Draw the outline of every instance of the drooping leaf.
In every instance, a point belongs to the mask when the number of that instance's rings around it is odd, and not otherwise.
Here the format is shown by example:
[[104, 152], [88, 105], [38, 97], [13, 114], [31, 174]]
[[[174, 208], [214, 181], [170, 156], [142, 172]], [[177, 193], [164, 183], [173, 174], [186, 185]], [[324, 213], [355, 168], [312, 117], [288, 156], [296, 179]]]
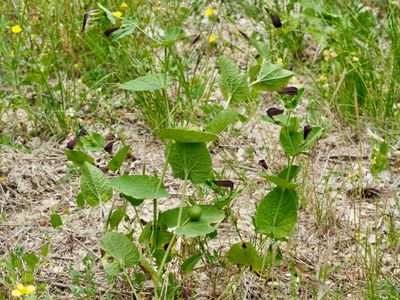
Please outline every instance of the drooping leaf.
[[124, 146], [119, 150], [108, 164], [107, 167], [109, 170], [114, 171], [118, 170], [122, 165], [129, 151], [130, 147], [131, 146], [128, 145]]
[[94, 206], [98, 205], [101, 201], [106, 202], [112, 197], [113, 191], [106, 176], [99, 169], [92, 165], [85, 162], [81, 168], [81, 185], [81, 192], [85, 200], [90, 206]]
[[237, 110], [231, 108], [227, 108], [216, 115], [211, 121], [205, 128], [208, 132], [211, 132], [215, 134], [218, 134], [223, 131], [230, 125], [234, 123], [238, 119], [239, 113]]
[[120, 85], [120, 88], [126, 90], [135, 92], [152, 91], [161, 89], [165, 89], [169, 87], [173, 84], [173, 78], [164, 74], [149, 74], [151, 75], [146, 75], [124, 83]]
[[232, 245], [227, 255], [229, 262], [236, 264], [247, 266], [251, 266], [254, 271], [261, 271], [262, 265], [262, 259], [255, 248], [248, 242], [241, 242], [236, 244]]
[[218, 62], [220, 70], [220, 74], [219, 87], [225, 99], [226, 100], [232, 103], [239, 103], [245, 100], [249, 96], [249, 91], [246, 74], [241, 74], [239, 67], [231, 60], [224, 56], [218, 57]]
[[166, 198], [170, 196], [165, 190], [159, 179], [155, 177], [144, 175], [119, 175], [121, 176], [114, 177], [111, 181], [111, 186], [118, 191], [127, 196], [137, 199], [155, 199]]
[[84, 152], [82, 151], [78, 151], [67, 149], [64, 152], [67, 157], [67, 159], [77, 166], [80, 167], [82, 166], [84, 162], [86, 162], [90, 164], [93, 164], [94, 160], [93, 158]]
[[123, 206], [118, 208], [112, 212], [109, 222], [110, 228], [113, 229], [117, 228], [120, 223], [124, 217], [126, 212], [126, 207], [125, 205]]
[[293, 230], [297, 220], [297, 214], [298, 200], [296, 190], [283, 189], [279, 187], [276, 187], [263, 198], [257, 207], [255, 219], [255, 225], [257, 232], [263, 233], [277, 239], [286, 238]]
[[187, 128], [166, 128], [168, 129], [163, 129], [159, 131], [159, 137], [163, 139], [171, 139], [178, 143], [201, 143], [205, 142], [214, 141], [218, 139], [218, 137], [215, 133], [205, 132], [199, 130]]
[[215, 231], [215, 227], [210, 225], [207, 221], [201, 219], [197, 221], [190, 221], [186, 223], [182, 226], [176, 229], [176, 233], [178, 236], [182, 235], [186, 236], [190, 238], [193, 238], [201, 236], [205, 236]]
[[200, 252], [198, 252], [196, 253], [187, 259], [182, 263], [182, 270], [187, 274], [192, 272], [194, 268], [201, 258], [202, 253]]
[[139, 262], [140, 256], [139, 252], [137, 248], [130, 239], [129, 239], [124, 235], [120, 233], [114, 232], [109, 232], [104, 235], [100, 241], [101, 247], [110, 255], [122, 266], [134, 266]]
[[57, 228], [59, 227], [63, 224], [62, 221], [61, 216], [59, 214], [55, 213], [53, 214], [51, 214], [51, 221], [50, 219], [53, 228]]
[[264, 60], [262, 64], [258, 75], [255, 81], [250, 84], [256, 88], [263, 91], [276, 91], [283, 87], [287, 85], [288, 81], [294, 74], [294, 73], [288, 70], [283, 69], [281, 65], [272, 64]]
[[176, 143], [176, 144], [169, 145], [170, 149], [166, 151], [169, 152], [169, 159], [168, 161], [172, 168], [173, 176], [176, 178], [184, 179], [186, 178], [190, 180], [194, 184], [200, 183], [204, 183], [210, 177], [212, 169], [212, 163], [210, 155], [205, 143]]
[[77, 203], [78, 208], [82, 209], [85, 205], [85, 201], [84, 197], [82, 193], [79, 193], [77, 196], [76, 201], [76, 205]]

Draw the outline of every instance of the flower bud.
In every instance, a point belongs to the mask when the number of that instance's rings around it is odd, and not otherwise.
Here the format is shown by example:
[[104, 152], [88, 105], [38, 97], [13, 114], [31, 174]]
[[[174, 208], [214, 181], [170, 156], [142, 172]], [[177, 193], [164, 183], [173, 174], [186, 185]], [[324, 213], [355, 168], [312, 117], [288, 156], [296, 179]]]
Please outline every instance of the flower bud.
[[271, 109], [270, 107], [267, 111], [267, 113], [269, 117], [273, 117], [273, 116], [282, 114], [284, 111], [284, 110], [273, 107]]
[[286, 87], [278, 91], [279, 94], [284, 94], [293, 96], [298, 94], [298, 89], [295, 87]]
[[312, 130], [312, 126], [308, 125], [304, 126], [304, 139], [306, 139], [308, 135]]
[[78, 139], [79, 138], [75, 137], [67, 143], [67, 148], [71, 150], [73, 150], [75, 147], [78, 140]]

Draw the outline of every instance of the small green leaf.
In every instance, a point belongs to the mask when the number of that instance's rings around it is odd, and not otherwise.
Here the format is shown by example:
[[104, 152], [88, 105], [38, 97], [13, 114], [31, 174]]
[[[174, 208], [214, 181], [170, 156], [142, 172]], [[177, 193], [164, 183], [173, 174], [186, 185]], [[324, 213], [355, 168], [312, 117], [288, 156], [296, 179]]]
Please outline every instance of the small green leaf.
[[261, 66], [260, 71], [255, 81], [250, 84], [256, 88], [263, 91], [276, 91], [283, 87], [287, 85], [288, 81], [294, 74], [293, 72], [286, 70], [280, 65], [275, 65], [268, 62], [264, 60]]
[[51, 223], [53, 228], [57, 228], [61, 226], [63, 224], [60, 215], [55, 213], [51, 215]]
[[119, 208], [113, 211], [113, 212], [111, 215], [109, 222], [110, 227], [112, 230], [118, 227], [118, 226], [124, 217], [126, 212], [126, 206], [123, 206]]
[[291, 156], [296, 156], [301, 153], [302, 149], [303, 150], [302, 146], [303, 140], [303, 132], [289, 130], [287, 127], [282, 127], [279, 138], [283, 149], [286, 155]]
[[144, 175], [119, 175], [121, 176], [114, 177], [111, 181], [111, 186], [118, 191], [127, 196], [137, 199], [155, 199], [166, 198], [170, 196], [165, 190], [159, 179], [155, 177]]
[[115, 41], [116, 41], [124, 37], [133, 33], [139, 24], [139, 20], [135, 17], [131, 17], [127, 19], [122, 21], [122, 24], [120, 29], [112, 33], [112, 40]]
[[104, 137], [100, 134], [95, 132], [89, 132], [87, 136], [80, 137], [79, 141], [82, 145], [85, 148], [92, 151], [102, 151], [104, 147], [106, 142]]
[[94, 206], [98, 205], [101, 201], [106, 202], [112, 197], [113, 191], [106, 176], [96, 167], [85, 162], [81, 168], [81, 192], [85, 200], [90, 206]]
[[154, 45], [154, 47], [168, 47], [172, 45], [178, 41], [185, 37], [186, 33], [184, 30], [178, 27], [171, 27], [173, 28], [168, 28], [163, 38], [162, 42]]
[[84, 162], [86, 162], [90, 164], [93, 164], [94, 160], [91, 156], [87, 155], [85, 152], [81, 151], [76, 151], [68, 149], [67, 148], [64, 152], [67, 157], [67, 159], [77, 166], [80, 167], [82, 166]]
[[23, 259], [31, 270], [35, 270], [35, 268], [39, 262], [39, 258], [37, 256], [34, 252], [32, 252], [25, 254], [23, 257]]
[[[283, 179], [287, 180], [287, 182], [291, 182], [294, 178], [295, 179], [298, 174], [300, 170], [300, 167], [296, 165], [292, 165], [289, 167], [287, 167], [283, 170], [278, 173], [277, 176]], [[289, 176], [288, 174], [289, 171]]]
[[115, 18], [112, 12], [110, 11], [99, 3], [97, 3], [98, 7], [105, 12], [108, 19], [111, 23], [111, 24], [115, 25], [116, 23]]
[[182, 263], [182, 270], [187, 274], [192, 272], [194, 268], [201, 258], [202, 254], [201, 252], [198, 252], [196, 253], [187, 259]]
[[136, 92], [153, 91], [161, 89], [165, 89], [169, 87], [173, 84], [173, 78], [164, 74], [149, 74], [151, 75], [146, 75], [127, 82], [120, 85], [120, 88], [123, 89]]
[[279, 187], [283, 189], [295, 189], [297, 186], [297, 184], [291, 183], [282, 178], [277, 176], [273, 176], [267, 175], [263, 172], [259, 174], [262, 175], [260, 176], [275, 184]]
[[223, 131], [230, 125], [234, 123], [238, 119], [239, 113], [237, 110], [231, 108], [227, 108], [216, 115], [211, 121], [205, 128], [207, 131], [216, 134], [218, 134]]
[[177, 143], [169, 146], [171, 148], [165, 152], [169, 152], [169, 159], [168, 161], [172, 168], [173, 176], [176, 178], [184, 179], [186, 178], [190, 180], [194, 184], [206, 182], [210, 176], [212, 171], [212, 163], [210, 155], [205, 143]]
[[42, 258], [47, 257], [49, 250], [49, 243], [46, 243], [42, 245], [41, 250], [41, 256], [44, 257]]
[[140, 258], [139, 252], [137, 248], [130, 239], [129, 239], [124, 235], [120, 233], [114, 232], [109, 232], [104, 235], [100, 241], [101, 247], [110, 255], [117, 260], [121, 266], [125, 265], [126, 266], [133, 266], [137, 264]]
[[243, 242], [232, 245], [227, 254], [228, 261], [232, 263], [247, 266], [251, 266], [254, 271], [261, 271], [262, 265], [262, 259], [255, 248], [248, 242]]
[[264, 197], [258, 205], [256, 210], [255, 221], [255, 225], [257, 232], [263, 233], [271, 236], [276, 239], [282, 239], [287, 237], [293, 230], [297, 220], [297, 215], [298, 199], [295, 190], [283, 189], [276, 187]]
[[307, 138], [303, 141], [302, 146], [302, 151], [304, 151], [310, 149], [313, 143], [322, 136], [323, 132], [324, 132], [322, 128], [318, 127], [314, 127], [308, 135]]
[[82, 209], [85, 205], [85, 201], [84, 197], [82, 193], [79, 193], [76, 199], [76, 203], [78, 207], [78, 208]]
[[219, 87], [224, 97], [228, 102], [235, 103], [240, 103], [246, 100], [249, 94], [249, 91], [246, 74], [241, 74], [239, 67], [231, 60], [224, 56], [218, 57], [218, 62], [220, 69], [220, 74]]
[[173, 140], [178, 143], [199, 143], [213, 141], [217, 140], [218, 136], [216, 134], [212, 133], [205, 132], [194, 129], [184, 128], [168, 128], [166, 129], [162, 129], [159, 133], [159, 137], [163, 139], [169, 139]]
[[125, 146], [123, 146], [115, 155], [109, 163], [108, 162], [107, 168], [112, 171], [117, 171], [122, 165], [125, 160], [130, 148], [129, 144]]

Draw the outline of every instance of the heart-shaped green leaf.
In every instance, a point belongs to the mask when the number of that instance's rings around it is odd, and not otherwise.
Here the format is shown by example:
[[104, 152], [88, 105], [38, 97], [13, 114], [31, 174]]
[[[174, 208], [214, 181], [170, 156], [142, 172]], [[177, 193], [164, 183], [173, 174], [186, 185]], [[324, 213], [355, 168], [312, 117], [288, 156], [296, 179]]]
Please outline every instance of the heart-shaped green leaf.
[[127, 82], [120, 85], [120, 88], [123, 89], [135, 92], [152, 91], [161, 89], [165, 89], [169, 87], [173, 84], [173, 78], [164, 74], [149, 74], [151, 75], [146, 75]]
[[103, 173], [103, 172], [94, 166], [86, 162], [85, 162], [81, 168], [81, 192], [85, 200], [90, 206], [94, 206], [98, 205], [101, 201], [106, 202], [112, 197], [113, 191], [106, 176]]
[[169, 139], [173, 140], [177, 143], [201, 143], [205, 142], [214, 141], [218, 139], [217, 135], [213, 133], [205, 132], [199, 130], [186, 128], [166, 128], [168, 129], [163, 129], [159, 131], [159, 137], [163, 139]]
[[140, 256], [139, 252], [137, 248], [130, 239], [129, 239], [124, 235], [120, 233], [114, 232], [109, 232], [104, 235], [100, 241], [101, 247], [110, 255], [117, 260], [118, 263], [122, 266], [134, 266], [139, 262]]

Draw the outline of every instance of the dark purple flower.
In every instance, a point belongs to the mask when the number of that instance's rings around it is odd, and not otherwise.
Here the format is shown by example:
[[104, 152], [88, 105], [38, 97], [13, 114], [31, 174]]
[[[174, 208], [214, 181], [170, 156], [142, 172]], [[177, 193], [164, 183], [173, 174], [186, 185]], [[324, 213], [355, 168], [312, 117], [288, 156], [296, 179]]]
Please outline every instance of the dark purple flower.
[[239, 31], [239, 32], [248, 42], [250, 39], [247, 34], [240, 30]]
[[214, 183], [218, 186], [224, 187], [232, 189], [234, 188], [234, 183], [232, 181], [228, 180], [217, 180], [219, 181], [214, 181]]
[[298, 89], [295, 87], [286, 87], [278, 91], [279, 94], [284, 94], [293, 96], [298, 94]]
[[261, 159], [263, 160], [259, 160], [258, 164], [261, 166], [266, 170], [268, 170], [268, 166], [265, 160], [266, 159]]
[[86, 130], [82, 128], [82, 130], [81, 128], [78, 134], [78, 136], [86, 136], [87, 135], [87, 131]]
[[304, 126], [304, 139], [306, 139], [308, 135], [312, 130], [312, 126], [308, 125]]
[[78, 140], [78, 139], [79, 138], [75, 137], [67, 143], [67, 148], [71, 150], [73, 150], [75, 147]]
[[277, 28], [281, 28], [282, 26], [281, 20], [280, 19], [278, 15], [274, 13], [270, 13], [271, 20], [274, 27]]
[[112, 154], [113, 145], [113, 141], [108, 142], [105, 146], [104, 149], [104, 150], [110, 154]]
[[278, 108], [272, 107], [268, 109], [267, 112], [268, 116], [271, 117], [282, 114], [285, 111], [283, 110]]

